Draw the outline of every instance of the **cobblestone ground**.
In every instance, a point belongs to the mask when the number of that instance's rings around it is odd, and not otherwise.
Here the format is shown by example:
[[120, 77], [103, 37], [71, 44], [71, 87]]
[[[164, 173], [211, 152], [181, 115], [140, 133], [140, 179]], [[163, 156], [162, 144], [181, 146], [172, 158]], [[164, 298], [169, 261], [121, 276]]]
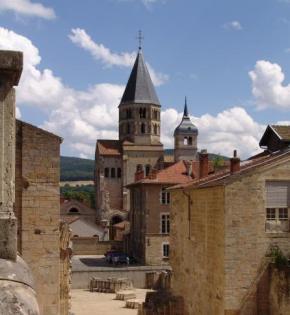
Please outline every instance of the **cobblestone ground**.
[[[137, 310], [129, 309], [125, 308], [125, 302], [116, 300], [115, 299], [116, 294], [109, 294], [103, 293], [91, 292], [87, 290], [79, 289], [72, 289], [71, 292], [71, 296], [72, 310], [71, 308], [72, 315], [133, 315], [137, 315]], [[136, 289], [136, 298], [145, 301], [146, 290]]]

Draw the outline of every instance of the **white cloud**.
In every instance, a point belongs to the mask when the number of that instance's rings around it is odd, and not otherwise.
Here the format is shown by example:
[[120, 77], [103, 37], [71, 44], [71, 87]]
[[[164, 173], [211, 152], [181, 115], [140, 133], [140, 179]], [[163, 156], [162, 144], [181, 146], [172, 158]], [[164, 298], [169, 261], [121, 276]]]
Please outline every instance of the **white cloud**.
[[56, 16], [54, 11], [52, 8], [46, 7], [40, 3], [32, 2], [29, 0], [0, 0], [0, 12], [3, 11], [11, 11], [21, 15], [32, 16], [38, 17], [46, 19], [54, 19]]
[[[0, 49], [11, 49], [24, 51], [24, 70], [17, 92], [17, 106], [29, 105], [38, 107], [46, 114], [46, 118], [41, 127], [57, 134], [64, 138], [63, 146], [70, 150], [76, 156], [93, 158], [96, 139], [106, 138], [111, 139], [118, 139], [118, 105], [125, 86], [106, 83], [93, 85], [86, 90], [79, 91], [65, 85], [60, 78], [55, 76], [50, 69], [39, 70], [41, 59], [38, 50], [29, 39], [0, 27]], [[254, 153], [258, 150], [258, 141], [265, 127], [256, 123], [242, 107], [233, 107], [222, 112], [215, 116], [208, 114], [191, 118], [199, 129], [199, 149], [207, 148], [209, 152], [231, 155], [234, 148], [238, 150], [243, 158]], [[173, 147], [173, 130], [180, 122], [182, 114], [173, 109], [167, 109], [162, 112], [162, 141], [166, 147]]]
[[224, 24], [223, 27], [226, 29], [230, 30], [241, 31], [243, 28], [240, 22], [236, 20], [234, 21], [232, 21]]
[[[123, 52], [119, 54], [111, 52], [111, 50], [103, 45], [104, 44], [99, 44], [93, 41], [91, 37], [88, 35], [84, 29], [77, 28], [71, 30], [71, 34], [69, 34], [69, 37], [73, 43], [87, 51], [92, 55], [94, 59], [100, 61], [106, 66], [132, 67], [134, 63], [136, 56], [135, 52], [130, 53], [126, 52]], [[168, 75], [161, 73], [155, 71], [150, 64], [147, 63], [148, 70], [150, 73], [154, 85], [158, 86], [163, 84], [169, 79]]]
[[[251, 116], [241, 107], [233, 107], [223, 111], [215, 116], [208, 114], [203, 115], [200, 117], [191, 117], [193, 123], [197, 126], [199, 131], [198, 142], [199, 149], [206, 149], [210, 152], [224, 154], [222, 155], [232, 156], [233, 150], [237, 149], [241, 157], [245, 158], [260, 151], [259, 146], [259, 140], [265, 129], [265, 126], [261, 125], [253, 120]], [[172, 126], [176, 126], [181, 122], [182, 114], [173, 109], [167, 109], [162, 114], [162, 140], [165, 146], [173, 147], [173, 131]]]
[[272, 107], [284, 109], [290, 109], [290, 84], [286, 85], [283, 85], [285, 78], [285, 76], [281, 68], [278, 64], [263, 60], [259, 60], [256, 64], [254, 69], [248, 73], [252, 81], [252, 93], [256, 100], [256, 104], [259, 109], [263, 109], [268, 107]]

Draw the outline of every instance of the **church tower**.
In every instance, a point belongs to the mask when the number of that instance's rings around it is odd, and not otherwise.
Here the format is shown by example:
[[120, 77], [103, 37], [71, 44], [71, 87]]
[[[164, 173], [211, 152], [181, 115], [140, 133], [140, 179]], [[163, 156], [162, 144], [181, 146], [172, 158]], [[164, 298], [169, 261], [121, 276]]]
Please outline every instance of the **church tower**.
[[184, 113], [181, 122], [174, 132], [174, 138], [175, 142], [174, 151], [175, 161], [184, 160], [196, 160], [197, 156], [197, 142], [198, 130], [196, 126], [192, 123], [190, 117], [188, 113], [187, 101], [185, 97]]
[[119, 106], [119, 140], [123, 141], [127, 140], [137, 145], [149, 145], [160, 144], [160, 109], [161, 107], [146, 65], [143, 58], [141, 47], [140, 47], [131, 73], [126, 87]]

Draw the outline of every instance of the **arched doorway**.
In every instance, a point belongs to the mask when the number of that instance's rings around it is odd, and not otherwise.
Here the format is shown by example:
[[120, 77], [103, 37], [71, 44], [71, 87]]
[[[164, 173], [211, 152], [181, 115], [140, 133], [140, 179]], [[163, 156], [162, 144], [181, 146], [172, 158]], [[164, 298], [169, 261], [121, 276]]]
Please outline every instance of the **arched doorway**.
[[113, 226], [118, 223], [122, 222], [123, 220], [123, 218], [119, 215], [116, 215], [112, 216], [112, 217], [110, 221], [110, 239], [113, 240], [115, 239], [116, 232]]

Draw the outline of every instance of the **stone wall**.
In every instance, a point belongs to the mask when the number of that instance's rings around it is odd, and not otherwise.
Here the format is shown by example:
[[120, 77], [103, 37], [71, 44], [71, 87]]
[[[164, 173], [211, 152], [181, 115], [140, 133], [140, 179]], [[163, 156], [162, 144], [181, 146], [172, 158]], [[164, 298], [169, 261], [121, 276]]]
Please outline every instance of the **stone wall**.
[[266, 166], [251, 174], [240, 177], [232, 183], [226, 186], [225, 195], [226, 200], [225, 209], [225, 282], [226, 286], [225, 297], [225, 309], [229, 311], [241, 312], [241, 315], [248, 315], [255, 314], [256, 306], [255, 302], [251, 311], [248, 307], [243, 313], [244, 306], [251, 298], [252, 292], [256, 291], [259, 280], [263, 273], [267, 262], [265, 258], [271, 246], [276, 245], [283, 251], [286, 256], [290, 254], [289, 244], [290, 240], [290, 233], [271, 233], [265, 231], [266, 205], [266, 180], [290, 180], [290, 162], [288, 156], [284, 161], [280, 161], [277, 165]]
[[146, 265], [168, 265], [169, 262], [169, 258], [163, 257], [163, 243], [169, 243], [170, 238], [169, 235], [157, 235], [152, 234], [150, 235], [146, 235], [145, 240], [146, 247], [145, 252], [145, 257]]
[[41, 314], [46, 315], [55, 315], [60, 314], [60, 237], [59, 227], [60, 215], [59, 190], [60, 146], [61, 139], [58, 137], [33, 126], [19, 121], [17, 121], [16, 182], [16, 202], [15, 206], [19, 224], [18, 233], [19, 238], [18, 249], [22, 256], [31, 268], [36, 284], [36, 290]]
[[203, 315], [215, 314], [216, 315], [223, 314], [224, 306], [224, 245], [224, 187], [204, 188], [206, 189], [192, 190], [188, 191], [189, 198], [180, 190], [172, 192], [171, 222], [170, 241], [171, 246], [170, 259], [170, 263], [173, 269], [172, 284], [172, 291], [177, 296], [183, 296], [185, 305], [184, 315], [198, 314]]
[[123, 251], [123, 242], [121, 241], [106, 241], [100, 242], [97, 237], [73, 237], [72, 240], [72, 246], [73, 254], [76, 255], [103, 255], [108, 251], [114, 249]]
[[270, 278], [269, 301], [270, 306], [269, 311], [269, 315], [288, 315], [290, 312], [290, 267], [285, 267], [280, 269], [274, 268], [273, 265], [270, 269]]

